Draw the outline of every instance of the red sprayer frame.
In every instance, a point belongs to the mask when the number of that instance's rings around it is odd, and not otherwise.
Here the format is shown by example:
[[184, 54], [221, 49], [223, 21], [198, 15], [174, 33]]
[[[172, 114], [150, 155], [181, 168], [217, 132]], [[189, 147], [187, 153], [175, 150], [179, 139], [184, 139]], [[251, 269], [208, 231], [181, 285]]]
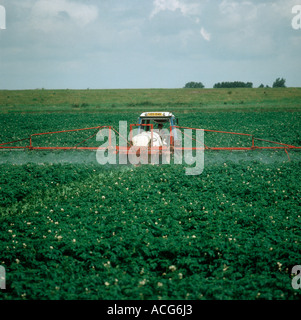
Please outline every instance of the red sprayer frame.
[[[116, 153], [121, 152], [129, 153], [137, 151], [132, 148], [131, 144], [125, 137], [121, 136], [117, 130], [112, 126], [98, 126], [96, 127], [85, 128], [39, 133], [31, 134], [28, 138], [12, 141], [0, 144], [0, 149], [18, 149], [41, 150], [95, 150], [112, 148], [111, 134], [112, 130], [119, 135], [120, 138], [124, 139], [127, 143], [127, 147], [114, 146]], [[247, 147], [210, 147], [205, 145], [201, 149], [208, 150], [246, 151], [268, 149], [270, 150], [283, 149], [289, 157], [287, 150], [290, 149], [301, 149], [301, 147], [263, 139], [255, 138], [252, 134], [222, 131], [178, 126], [174, 126], [170, 128], [170, 141], [172, 141], [173, 133], [172, 129], [176, 128], [181, 129], [202, 130], [205, 132], [212, 132], [226, 134], [245, 136], [251, 137], [251, 145]], [[65, 133], [89, 130], [94, 130], [98, 130], [90, 136], [73, 146], [67, 146], [63, 147], [57, 146], [34, 146], [32, 137], [36, 136]], [[108, 146], [104, 147], [84, 147], [79, 145], [96, 136], [99, 130], [104, 128], [109, 129]], [[151, 146], [149, 149], [149, 153], [158, 152], [171, 152], [165, 147], [157, 147]], [[151, 126], [151, 135], [153, 132], [153, 124], [130, 124], [130, 141], [132, 137], [132, 128], [135, 126]], [[254, 141], [261, 141], [277, 145], [278, 146], [256, 146]], [[30, 145], [24, 146], [12, 146], [12, 144], [28, 140]], [[181, 147], [174, 147], [174, 149], [183, 150], [186, 148]], [[200, 149], [197, 147], [193, 147], [192, 150]], [[185, 136], [185, 131], [181, 133]], [[192, 138], [193, 140], [197, 140]]]

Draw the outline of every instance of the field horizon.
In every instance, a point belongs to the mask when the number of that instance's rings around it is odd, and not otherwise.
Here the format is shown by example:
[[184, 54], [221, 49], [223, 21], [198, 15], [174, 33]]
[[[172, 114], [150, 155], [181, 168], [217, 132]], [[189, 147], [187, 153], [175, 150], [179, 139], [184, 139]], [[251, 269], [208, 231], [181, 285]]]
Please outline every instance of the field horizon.
[[296, 111], [301, 109], [301, 88], [231, 88], [215, 89], [211, 88], [197, 89], [187, 89], [182, 88], [180, 89], [45, 89], [23, 90], [0, 90], [0, 113], [57, 113], [114, 113], [139, 112], [159, 110], [163, 110], [174, 112], [200, 112], [239, 111]]

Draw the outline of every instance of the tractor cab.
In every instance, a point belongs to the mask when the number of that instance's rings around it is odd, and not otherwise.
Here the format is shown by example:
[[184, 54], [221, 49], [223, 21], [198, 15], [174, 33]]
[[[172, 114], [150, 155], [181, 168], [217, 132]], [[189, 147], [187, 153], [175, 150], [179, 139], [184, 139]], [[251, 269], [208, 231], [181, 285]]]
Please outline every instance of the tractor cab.
[[177, 132], [176, 127], [178, 123], [177, 119], [172, 113], [168, 112], [143, 112], [138, 119], [138, 123], [134, 126], [138, 126], [138, 133], [133, 139], [133, 144], [137, 146], [151, 145], [152, 146], [166, 146], [170, 145], [172, 147], [174, 146], [174, 142], [177, 141]]
[[171, 130], [174, 137], [176, 137], [176, 131], [175, 129], [178, 124], [178, 121], [176, 117], [170, 112], [144, 112], [139, 116], [138, 121], [139, 127], [138, 132], [140, 133], [143, 131], [151, 131], [151, 128], [156, 129], [164, 129], [170, 133], [171, 135]]

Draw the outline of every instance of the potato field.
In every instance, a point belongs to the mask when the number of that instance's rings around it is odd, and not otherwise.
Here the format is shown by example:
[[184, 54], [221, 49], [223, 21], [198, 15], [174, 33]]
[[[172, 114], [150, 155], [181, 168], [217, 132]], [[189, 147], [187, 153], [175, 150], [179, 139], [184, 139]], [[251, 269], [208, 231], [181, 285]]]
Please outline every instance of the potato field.
[[[301, 291], [292, 287], [292, 267], [301, 264], [301, 212], [300, 208], [301, 150], [288, 150], [289, 156], [282, 150], [256, 150], [249, 152], [205, 151], [205, 167], [200, 175], [190, 176], [185, 174], [185, 165], [99, 165], [94, 152], [80, 150], [58, 151], [0, 150], [0, 265], [6, 269], [6, 290], [0, 290], [0, 300], [97, 300], [151, 300], [167, 299], [200, 300], [299, 300]], [[213, 109], [178, 112], [166, 104], [157, 108], [174, 112], [182, 126], [249, 133], [259, 138], [300, 146], [301, 109], [253, 110]], [[8, 112], [9, 106], [0, 116], [0, 143], [25, 138], [34, 133], [106, 125], [117, 127], [120, 120], [136, 123], [141, 110], [155, 109], [156, 105], [141, 105], [136, 110], [117, 112], [76, 112], [32, 112], [24, 112]], [[36, 144], [69, 146], [85, 138], [88, 133], [67, 134], [36, 137]], [[245, 145], [251, 141], [206, 132], [205, 143], [212, 146]], [[86, 145], [99, 146], [97, 139], [90, 139]]]

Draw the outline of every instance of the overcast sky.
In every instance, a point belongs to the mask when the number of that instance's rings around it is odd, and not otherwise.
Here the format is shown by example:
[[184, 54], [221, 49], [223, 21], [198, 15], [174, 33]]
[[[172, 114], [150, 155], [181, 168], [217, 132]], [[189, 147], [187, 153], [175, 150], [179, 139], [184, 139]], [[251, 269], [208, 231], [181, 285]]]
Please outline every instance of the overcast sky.
[[301, 0], [247, 1], [216, 0], [27, 0], [0, 0], [0, 4], [6, 9], [6, 29], [0, 30], [0, 89], [30, 89], [43, 88], [47, 89], [148, 88], [180, 88], [190, 81], [202, 82], [208, 89], [220, 81], [251, 81], [257, 88], [261, 83], [271, 86], [277, 77], [285, 78], [287, 86], [301, 87], [301, 29], [296, 30], [292, 26], [292, 19], [297, 15], [291, 12], [294, 5], [301, 4]]

